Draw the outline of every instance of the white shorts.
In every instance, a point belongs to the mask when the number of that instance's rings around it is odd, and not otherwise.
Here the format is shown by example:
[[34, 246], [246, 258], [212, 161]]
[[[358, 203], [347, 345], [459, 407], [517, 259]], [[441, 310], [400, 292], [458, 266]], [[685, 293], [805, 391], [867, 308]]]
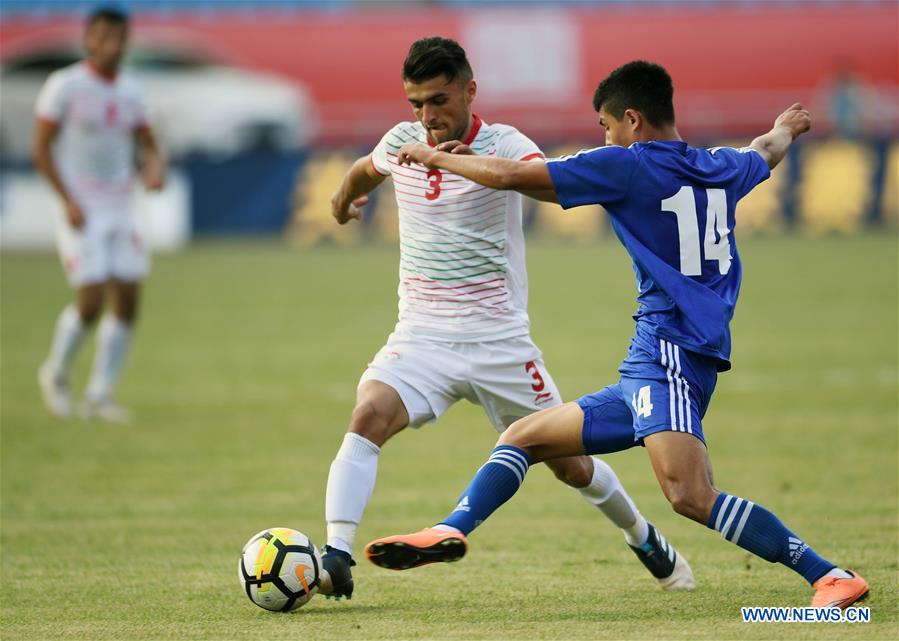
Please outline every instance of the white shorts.
[[545, 368], [541, 353], [529, 336], [493, 341], [469, 343], [456, 343], [437, 341], [405, 333], [394, 332], [361, 377], [359, 384], [374, 379], [389, 385], [397, 391], [409, 415], [410, 425], [416, 427], [436, 419], [458, 400], [466, 399], [483, 407], [497, 431], [502, 432], [513, 422], [539, 410], [560, 404], [561, 398], [555, 383]]
[[86, 224], [81, 230], [74, 229], [62, 214], [58, 220], [56, 237], [59, 255], [69, 283], [75, 288], [105, 282], [112, 279], [130, 282], [142, 280], [149, 271], [150, 260], [142, 240], [133, 213], [127, 209], [123, 211], [107, 212], [85, 212]]

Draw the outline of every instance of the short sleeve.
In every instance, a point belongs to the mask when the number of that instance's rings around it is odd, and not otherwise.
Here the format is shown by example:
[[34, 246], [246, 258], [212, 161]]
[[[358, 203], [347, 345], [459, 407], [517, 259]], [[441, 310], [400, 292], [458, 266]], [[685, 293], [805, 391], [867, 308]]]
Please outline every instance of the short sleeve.
[[635, 155], [623, 146], [607, 146], [581, 151], [576, 154], [547, 160], [547, 165], [559, 202], [564, 209], [591, 204], [600, 204], [605, 205], [619, 201], [626, 195], [636, 163]]
[[40, 90], [37, 100], [35, 110], [35, 115], [39, 119], [57, 123], [61, 122], [65, 115], [67, 104], [67, 96], [65, 76], [57, 72], [50, 75]]
[[718, 156], [723, 155], [727, 157], [728, 161], [736, 164], [737, 170], [737, 177], [734, 183], [737, 199], [741, 199], [760, 183], [770, 177], [770, 169], [764, 159], [758, 151], [750, 147], [746, 147], [738, 149], [727, 147], [721, 147], [709, 150], [713, 155]]
[[391, 167], [388, 156], [388, 140], [394, 137], [394, 128], [387, 132], [380, 140], [371, 153], [371, 162], [372, 166], [377, 173], [383, 176], [391, 176]]
[[544, 155], [538, 146], [533, 141], [513, 127], [509, 127], [502, 132], [496, 146], [496, 156], [502, 158], [524, 161], [540, 158], [544, 158]]

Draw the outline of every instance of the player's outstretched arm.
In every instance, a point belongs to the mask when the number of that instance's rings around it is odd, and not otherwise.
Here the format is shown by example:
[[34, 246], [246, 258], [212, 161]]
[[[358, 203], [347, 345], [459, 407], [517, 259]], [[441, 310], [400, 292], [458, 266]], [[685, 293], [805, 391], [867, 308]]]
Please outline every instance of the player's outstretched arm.
[[492, 189], [542, 192], [546, 190], [553, 190], [553, 184], [544, 161], [520, 161], [489, 156], [466, 155], [450, 153], [433, 149], [421, 143], [413, 143], [402, 146], [399, 153], [399, 164], [420, 163], [430, 168], [439, 168], [464, 177]]
[[811, 121], [809, 112], [799, 103], [795, 103], [781, 114], [777, 118], [771, 131], [753, 140], [750, 146], [757, 151], [766, 161], [770, 169], [774, 168], [784, 157], [790, 146], [796, 138], [810, 129]]
[[359, 208], [368, 202], [368, 194], [375, 189], [385, 180], [386, 176], [380, 174], [374, 170], [370, 154], [356, 160], [331, 198], [332, 214], [339, 224], [346, 224], [349, 220], [361, 218], [361, 212]]
[[[436, 147], [437, 150], [460, 155], [475, 155], [473, 150], [467, 145], [457, 140], [440, 143]], [[521, 189], [517, 190], [524, 195], [537, 200], [548, 202], [552, 202], [558, 204], [558, 199], [553, 189], [537, 190]], [[540, 158], [534, 158], [528, 162], [545, 162]]]

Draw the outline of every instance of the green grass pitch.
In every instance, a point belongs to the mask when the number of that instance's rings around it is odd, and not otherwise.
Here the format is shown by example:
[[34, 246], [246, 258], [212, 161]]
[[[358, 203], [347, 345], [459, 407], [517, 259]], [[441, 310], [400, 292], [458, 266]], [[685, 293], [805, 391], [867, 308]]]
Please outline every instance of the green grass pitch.
[[[70, 295], [54, 256], [3, 254], [2, 259], [2, 639], [113, 639], [897, 639], [897, 239], [884, 234], [845, 238], [762, 237], [743, 241], [744, 288], [734, 325], [734, 371], [722, 375], [704, 425], [720, 487], [769, 507], [822, 554], [862, 572], [871, 584], [872, 624], [743, 624], [741, 605], [807, 605], [812, 592], [798, 575], [757, 559], [669, 510], [641, 448], [607, 457], [641, 508], [690, 561], [699, 581], [695, 593], [663, 594], [627, 549], [619, 532], [544, 469], [534, 470], [518, 495], [472, 536], [470, 553], [461, 563], [393, 574], [359, 560], [356, 598], [337, 604], [319, 597], [294, 614], [271, 614], [252, 605], [237, 583], [236, 561], [247, 537], [267, 526], [291, 526], [324, 543], [323, 502], [328, 468], [346, 426], [358, 377], [395, 323], [396, 248], [292, 250], [268, 243], [200, 244], [182, 254], [159, 257], [145, 291], [142, 320], [119, 396], [138, 416], [131, 427], [52, 420], [40, 405], [35, 376], [57, 313]], [[624, 250], [609, 241], [589, 247], [532, 243], [529, 249], [533, 334], [567, 400], [614, 381], [632, 329], [634, 281]], [[377, 486], [359, 534], [359, 548], [372, 538], [428, 526], [445, 514], [494, 443], [495, 434], [478, 407], [459, 403], [436, 425], [399, 435], [382, 453]], [[76, 379], [82, 385], [90, 361], [87, 349], [80, 355]]]

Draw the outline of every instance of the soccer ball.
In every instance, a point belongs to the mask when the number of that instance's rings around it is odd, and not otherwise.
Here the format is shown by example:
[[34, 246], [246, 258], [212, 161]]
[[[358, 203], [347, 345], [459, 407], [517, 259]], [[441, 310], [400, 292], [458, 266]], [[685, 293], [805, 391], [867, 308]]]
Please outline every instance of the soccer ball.
[[321, 559], [318, 549], [305, 534], [288, 528], [270, 528], [253, 535], [243, 549], [239, 560], [238, 577], [250, 600], [257, 605], [267, 610], [286, 612], [299, 608], [310, 600], [320, 588]]

